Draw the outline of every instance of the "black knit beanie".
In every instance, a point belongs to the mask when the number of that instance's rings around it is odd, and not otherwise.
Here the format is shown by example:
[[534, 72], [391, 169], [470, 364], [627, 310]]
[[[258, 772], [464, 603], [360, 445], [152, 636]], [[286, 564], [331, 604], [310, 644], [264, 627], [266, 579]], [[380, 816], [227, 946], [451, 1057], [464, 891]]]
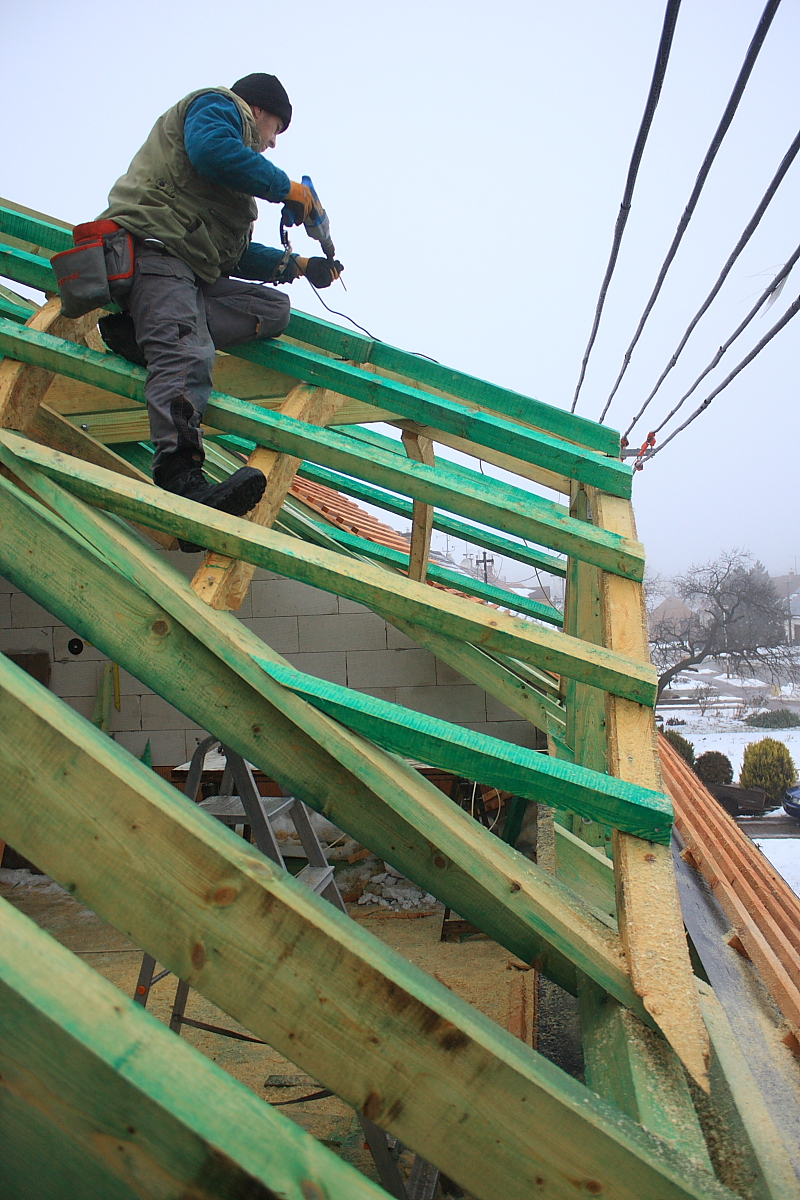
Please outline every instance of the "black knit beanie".
[[249, 105], [257, 107], [278, 117], [282, 122], [284, 131], [288, 126], [292, 115], [292, 107], [284, 87], [274, 75], [263, 73], [252, 73], [233, 84], [231, 90]]

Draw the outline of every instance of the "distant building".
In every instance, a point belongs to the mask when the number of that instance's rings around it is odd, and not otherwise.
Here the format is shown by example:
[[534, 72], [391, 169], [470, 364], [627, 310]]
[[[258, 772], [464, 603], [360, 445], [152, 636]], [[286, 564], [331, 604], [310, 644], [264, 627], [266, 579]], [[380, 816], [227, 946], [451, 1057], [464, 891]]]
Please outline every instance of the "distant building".
[[692, 609], [678, 597], [673, 594], [662, 601], [653, 611], [650, 615], [649, 622], [651, 629], [664, 620], [677, 621], [684, 619], [689, 619], [694, 615]]

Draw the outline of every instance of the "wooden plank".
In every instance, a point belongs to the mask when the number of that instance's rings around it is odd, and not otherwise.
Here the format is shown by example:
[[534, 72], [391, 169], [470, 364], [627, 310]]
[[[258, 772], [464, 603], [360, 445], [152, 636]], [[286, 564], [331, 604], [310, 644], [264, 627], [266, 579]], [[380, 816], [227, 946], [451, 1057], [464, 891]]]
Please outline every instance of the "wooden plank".
[[17, 457], [45, 471], [84, 499], [124, 517], [346, 597], [359, 603], [378, 604], [386, 611], [502, 653], [509, 653], [546, 669], [580, 679], [645, 704], [655, 702], [656, 680], [654, 669], [601, 647], [592, 647], [562, 633], [481, 606], [445, 591], [432, 589], [366, 563], [357, 563], [336, 553], [318, 548], [171, 494], [120, 477], [92, 465], [40, 447], [4, 430], [0, 440]]
[[630, 497], [632, 469], [617, 458], [611, 458], [489, 413], [472, 411], [457, 401], [438, 397], [350, 365], [289, 344], [282, 340], [262, 340], [230, 348], [234, 354], [284, 372], [312, 385], [327, 387], [366, 402], [395, 411], [404, 418], [465, 438], [477, 445], [494, 449], [605, 490], [611, 494]]
[[[339, 546], [357, 556], [405, 573], [412, 578], [408, 565], [410, 555], [352, 533], [331, 521], [327, 523], [310, 505], [307, 510], [301, 499], [292, 497], [290, 510], [288, 504], [283, 511], [280, 521], [284, 527], [299, 536], [323, 546]], [[427, 572], [429, 583], [437, 583], [463, 594], [477, 598], [487, 603], [523, 614], [557, 627], [562, 626], [562, 614], [553, 606], [534, 601], [509, 590], [431, 563]]]
[[510, 980], [507, 1028], [512, 1035], [518, 1038], [533, 1049], [537, 1048], [537, 974], [534, 969], [514, 971]]
[[668, 844], [671, 831], [671, 804], [662, 793], [630, 786], [610, 776], [549, 757], [372, 696], [362, 694], [257, 656], [257, 661], [275, 679], [350, 728], [390, 750], [418, 761], [442, 768], [508, 792], [562, 809], [573, 808], [594, 820], [602, 820], [640, 836]]
[[[513, 541], [493, 532], [470, 525], [434, 511], [433, 528], [472, 544], [496, 551], [505, 556], [533, 567], [538, 570], [563, 578], [565, 574], [564, 561], [531, 548], [522, 543]], [[306, 462], [297, 470], [300, 477], [319, 483], [393, 513], [411, 518], [413, 514], [413, 505], [404, 499], [360, 481]]]
[[556, 873], [559, 879], [585, 899], [587, 903], [616, 918], [616, 901], [613, 865], [610, 859], [603, 853], [577, 836], [564, 826], [555, 824]]
[[[229, 613], [214, 612], [196, 596], [185, 579], [119, 523], [92, 511], [48, 480], [22, 468], [45, 500], [75, 521], [80, 534], [0, 478], [0, 520], [12, 522], [18, 538], [0, 541], [0, 568], [6, 577], [153, 690], [282, 784], [286, 788], [509, 949], [569, 990], [576, 987], [575, 966], [646, 1017], [645, 1009], [631, 987], [617, 934], [568, 890], [491, 835], [402, 760], [357, 737], [278, 684], [253, 661], [254, 654], [283, 661]], [[34, 562], [25, 547], [37, 545], [38, 561]]]
[[619, 1109], [711, 1172], [711, 1162], [680, 1060], [658, 1033], [645, 1027], [638, 1019], [605, 994], [588, 980], [579, 997], [587, 1084]]
[[[569, 477], [541, 466], [526, 462], [512, 455], [490, 447], [482, 446], [466, 438], [444, 431], [438, 430], [432, 425], [419, 425], [420, 429], [435, 442], [507, 471], [562, 494], [569, 495], [573, 481]], [[409, 422], [395, 420], [389, 422], [397, 428], [403, 429]]]
[[49, 260], [10, 245], [0, 243], [0, 275], [13, 281], [50, 294], [57, 292], [57, 284]]
[[[623, 1200], [688, 1200], [732, 1195], [691, 1162], [604, 1105], [584, 1088], [352, 922], [183, 798], [23, 672], [0, 662], [0, 753], [10, 785], [0, 800], [0, 818], [19, 846], [78, 897], [237, 1020], [483, 1200], [527, 1200], [537, 1188], [555, 1200], [572, 1200], [577, 1188]], [[32, 775], [27, 768], [35, 757], [45, 768]]]
[[[655, 1017], [668, 1040], [695, 1081], [707, 1091], [709, 1042], [699, 1007], [688, 952], [670, 850], [614, 832], [614, 858], [619, 922], [631, 975], [648, 1011]], [[612, 774], [662, 791], [662, 784], [653, 715], [647, 708], [609, 695], [607, 704], [608, 766]], [[642, 586], [630, 581], [626, 584], [605, 572], [602, 581], [604, 644], [639, 658], [643, 662], [649, 661], [646, 613]], [[635, 526], [631, 504], [598, 492], [588, 496], [595, 524], [635, 537]]]
[[619, 435], [613, 430], [595, 422], [468, 375], [419, 355], [409, 353], [380, 341], [374, 341], [355, 331], [346, 330], [326, 320], [293, 310], [287, 333], [307, 345], [330, 351], [338, 357], [360, 363], [370, 363], [381, 369], [398, 372], [420, 385], [429, 385], [447, 394], [479, 405], [485, 409], [527, 422], [537, 428], [607, 454], [619, 454]]
[[[0, 426], [25, 431], [32, 420], [52, 381], [52, 373], [39, 367], [5, 358], [0, 364]], [[53, 336], [85, 344], [88, 333], [97, 323], [97, 310], [75, 321], [61, 316], [61, 303], [59, 297], [54, 297], [30, 316], [24, 328], [31, 332], [48, 332]]]
[[[368, 363], [380, 370], [399, 373], [418, 386], [426, 384], [450, 397], [468, 401], [605, 454], [617, 455], [619, 451], [619, 436], [614, 430], [585, 418], [453, 370], [424, 357], [409, 353], [320, 319], [294, 310], [287, 333], [289, 338], [359, 364]], [[32, 252], [67, 250], [72, 244], [71, 225], [0, 198], [0, 235], [23, 240]]]
[[[251, 564], [211, 551], [206, 554], [192, 581], [192, 587], [213, 609], [238, 610], [246, 597], [256, 568]], [[281, 510], [301, 460], [257, 445], [248, 459], [248, 465], [264, 472], [267, 487], [262, 498], [249, 515], [250, 523], [270, 529]], [[333, 392], [300, 385], [292, 390], [281, 406], [280, 413], [314, 425], [323, 425], [342, 404], [343, 398]]]
[[[413, 501], [412, 532], [409, 554], [408, 577], [419, 582], [425, 582], [428, 575], [428, 565], [434, 513], [433, 507], [418, 501]], [[409, 458], [432, 467], [436, 465], [432, 441], [414, 429], [404, 429], [402, 436], [402, 443]]]
[[0, 1189], [6, 1197], [41, 1196], [56, 1200], [74, 1195], [86, 1200], [127, 1200], [147, 1195], [171, 1200], [190, 1195], [198, 1200], [226, 1200], [233, 1195], [257, 1198], [329, 1196], [338, 1200], [386, 1200], [384, 1191], [169, 1030], [4, 900], [0, 902], [0, 1151]]
[[[448, 467], [431, 468], [373, 448], [366, 452], [351, 435], [319, 429], [216, 392], [211, 395], [205, 418], [216, 427], [278, 450], [352, 474], [477, 521], [594, 563], [609, 571], [640, 579], [643, 571], [643, 549], [640, 544], [572, 520], [559, 505], [474, 472]], [[115, 356], [97, 353], [0, 318], [0, 352], [22, 361], [77, 378], [144, 403], [145, 371]]]

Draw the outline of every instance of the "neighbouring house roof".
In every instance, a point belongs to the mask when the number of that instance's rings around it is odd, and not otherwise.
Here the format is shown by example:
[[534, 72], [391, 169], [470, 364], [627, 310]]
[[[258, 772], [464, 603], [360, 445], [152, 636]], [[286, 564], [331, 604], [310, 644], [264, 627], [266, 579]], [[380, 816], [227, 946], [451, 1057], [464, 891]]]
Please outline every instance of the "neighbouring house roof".
[[671, 620], [691, 617], [694, 611], [678, 597], [672, 594], [654, 609], [650, 616], [649, 621], [651, 628], [663, 620]]

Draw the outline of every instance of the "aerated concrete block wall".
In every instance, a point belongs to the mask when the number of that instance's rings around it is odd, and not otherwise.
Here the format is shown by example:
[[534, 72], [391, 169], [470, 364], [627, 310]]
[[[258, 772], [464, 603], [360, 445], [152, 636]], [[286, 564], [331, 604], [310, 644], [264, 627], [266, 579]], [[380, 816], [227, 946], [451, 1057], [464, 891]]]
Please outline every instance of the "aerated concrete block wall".
[[[238, 617], [255, 633], [300, 670], [518, 744], [535, 747], [536, 730], [517, 715], [362, 606], [314, 588], [259, 570]], [[92, 716], [105, 656], [86, 642], [78, 655], [68, 648], [76, 634], [0, 576], [0, 651], [10, 653], [47, 651], [51, 662], [50, 689], [88, 719]], [[115, 740], [138, 756], [150, 739], [154, 765], [176, 765], [186, 762], [206, 732], [124, 670], [120, 670], [120, 711], [112, 703], [111, 728]], [[169, 559], [191, 578], [200, 558], [170, 553]]]

